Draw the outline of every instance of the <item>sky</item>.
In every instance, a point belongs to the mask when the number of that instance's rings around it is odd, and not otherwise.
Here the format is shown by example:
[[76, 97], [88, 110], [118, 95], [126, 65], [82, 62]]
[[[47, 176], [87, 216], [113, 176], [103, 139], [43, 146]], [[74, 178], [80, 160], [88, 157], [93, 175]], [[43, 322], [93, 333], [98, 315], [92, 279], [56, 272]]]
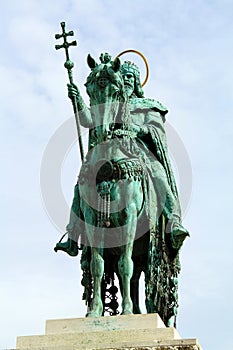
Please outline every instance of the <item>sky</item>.
[[[168, 141], [180, 191], [184, 216], [183, 221], [192, 236], [186, 240], [181, 252], [182, 269], [179, 280], [179, 298], [178, 331], [183, 338], [198, 338], [203, 348], [232, 350], [233, 283], [231, 278], [233, 265], [232, 208], [232, 188], [233, 166], [232, 162], [233, 52], [233, 29], [232, 22], [233, 4], [231, 0], [179, 0], [125, 1], [90, 0], [70, 1], [0, 0], [1, 49], [0, 62], [0, 76], [1, 158], [2, 162], [1, 181], [1, 226], [0, 345], [0, 349], [15, 348], [16, 336], [39, 334], [44, 334], [45, 319], [85, 317], [85, 306], [82, 297], [79, 257], [73, 258], [61, 253], [54, 254], [53, 247], [65, 230], [72, 198], [74, 186], [80, 166], [80, 159], [75, 138], [75, 128], [71, 104], [67, 96], [66, 85], [68, 81], [67, 73], [63, 65], [65, 58], [63, 50], [55, 51], [54, 33], [61, 33], [60, 22], [65, 20], [68, 30], [74, 30], [78, 46], [70, 49], [71, 59], [75, 62], [74, 78], [87, 104], [88, 99], [83, 85], [89, 72], [86, 62], [88, 52], [97, 60], [101, 52], [108, 52], [114, 57], [123, 50], [134, 49], [141, 51], [147, 58], [150, 68], [150, 78], [144, 89], [146, 97], [156, 98], [168, 107], [167, 125]], [[144, 76], [144, 67], [139, 57], [133, 55], [121, 58], [135, 60]], [[179, 156], [179, 148], [173, 135], [178, 135], [183, 153]], [[45, 185], [41, 181], [41, 177], [49, 180]]]

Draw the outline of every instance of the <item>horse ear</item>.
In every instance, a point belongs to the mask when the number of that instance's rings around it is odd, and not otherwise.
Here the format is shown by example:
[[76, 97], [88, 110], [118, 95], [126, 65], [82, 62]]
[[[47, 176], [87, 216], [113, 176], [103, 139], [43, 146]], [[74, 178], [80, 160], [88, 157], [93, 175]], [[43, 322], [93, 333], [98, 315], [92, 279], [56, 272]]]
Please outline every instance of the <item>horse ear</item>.
[[92, 58], [90, 54], [88, 54], [87, 59], [88, 66], [92, 69], [94, 69], [97, 65], [96, 60], [95, 62], [94, 58]]
[[120, 68], [120, 64], [121, 65], [119, 57], [116, 57], [112, 63], [112, 67], [115, 72], [118, 72]]

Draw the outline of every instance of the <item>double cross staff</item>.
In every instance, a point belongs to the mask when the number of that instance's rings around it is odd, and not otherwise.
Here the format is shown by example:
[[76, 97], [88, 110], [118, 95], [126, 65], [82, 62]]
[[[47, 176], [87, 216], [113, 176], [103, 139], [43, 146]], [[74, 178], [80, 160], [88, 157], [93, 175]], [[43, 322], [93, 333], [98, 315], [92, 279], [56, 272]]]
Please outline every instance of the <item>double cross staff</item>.
[[[74, 63], [69, 59], [69, 53], [68, 48], [71, 46], [76, 46], [78, 42], [74, 41], [70, 43], [66, 40], [68, 36], [73, 36], [75, 32], [71, 31], [70, 30], [67, 34], [65, 31], [65, 22], [61, 22], [62, 34], [55, 34], [55, 39], [58, 39], [63, 38], [65, 42], [61, 45], [55, 45], [55, 49], [57, 50], [63, 48], [65, 49], [66, 59], [64, 66], [67, 69], [69, 78], [70, 84], [73, 84], [73, 80], [72, 69], [74, 67]], [[77, 97], [73, 95], [72, 100], [72, 101], [75, 118], [77, 129], [79, 144], [81, 157], [82, 163], [84, 159], [84, 150], [81, 135], [81, 130], [79, 118], [78, 113], [77, 101]]]

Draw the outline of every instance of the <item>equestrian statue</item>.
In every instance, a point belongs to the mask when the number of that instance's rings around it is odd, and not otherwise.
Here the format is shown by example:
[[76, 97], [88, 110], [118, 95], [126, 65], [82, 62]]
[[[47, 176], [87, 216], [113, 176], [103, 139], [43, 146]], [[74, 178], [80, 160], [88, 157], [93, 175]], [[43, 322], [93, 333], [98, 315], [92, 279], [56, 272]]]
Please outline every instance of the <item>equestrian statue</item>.
[[[169, 158], [164, 124], [166, 120], [167, 108], [155, 99], [145, 98], [141, 82], [139, 69], [134, 63], [127, 61], [121, 63], [119, 55], [114, 59], [107, 53], [101, 53], [99, 63], [88, 54], [87, 61], [91, 71], [85, 84], [90, 101], [89, 108], [84, 102], [77, 87], [74, 83], [71, 70], [73, 66], [68, 54], [68, 47], [76, 43], [67, 43], [67, 36], [74, 32], [65, 33], [65, 22], [61, 22], [63, 33], [55, 38], [64, 38], [64, 45], [56, 45], [57, 49], [65, 47], [67, 60], [65, 64], [69, 74], [68, 94], [73, 104], [77, 126], [82, 163], [74, 193], [69, 222], [66, 228], [68, 236], [66, 241], [61, 240], [55, 245], [54, 251], [63, 251], [72, 256], [77, 256], [80, 248], [81, 252], [82, 283], [84, 290], [83, 298], [88, 306], [86, 317], [99, 317], [108, 313], [112, 315], [141, 313], [139, 303], [139, 280], [143, 271], [145, 278], [145, 305], [148, 313], [158, 313], [167, 326], [175, 325], [178, 305], [178, 275], [180, 271], [179, 251], [185, 239], [190, 233], [182, 226], [180, 205], [177, 188]], [[84, 155], [79, 124], [89, 129], [88, 152]], [[120, 309], [117, 299], [118, 288], [115, 283], [118, 278], [122, 301]], [[148, 65], [143, 55], [139, 53], [144, 60], [148, 71]]]

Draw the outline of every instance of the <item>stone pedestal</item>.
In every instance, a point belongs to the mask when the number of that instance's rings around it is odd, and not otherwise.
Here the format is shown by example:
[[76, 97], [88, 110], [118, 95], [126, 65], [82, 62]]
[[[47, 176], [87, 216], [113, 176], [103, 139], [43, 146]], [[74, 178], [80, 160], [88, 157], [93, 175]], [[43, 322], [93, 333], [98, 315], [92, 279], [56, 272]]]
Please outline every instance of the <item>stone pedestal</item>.
[[201, 350], [201, 346], [198, 343], [197, 339], [182, 339], [175, 328], [165, 326], [158, 314], [144, 314], [142, 315], [126, 315], [96, 318], [78, 318], [70, 319], [50, 320], [46, 321], [46, 328], [45, 335], [27, 336], [22, 336], [17, 338], [16, 350], [61, 350], [102, 349], [149, 350]]

